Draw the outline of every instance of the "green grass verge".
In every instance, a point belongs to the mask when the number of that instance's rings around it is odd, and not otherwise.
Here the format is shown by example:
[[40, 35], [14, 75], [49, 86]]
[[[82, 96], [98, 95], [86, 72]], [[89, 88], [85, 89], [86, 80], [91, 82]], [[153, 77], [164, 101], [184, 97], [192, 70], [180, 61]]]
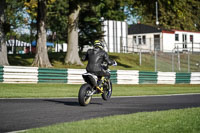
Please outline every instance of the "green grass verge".
[[200, 108], [191, 108], [189, 109], [172, 110], [166, 111], [148, 112], [138, 113], [126, 115], [122, 115], [106, 117], [87, 120], [84, 120], [76, 122], [64, 123], [46, 127], [28, 130], [27, 133], [135, 133], [133, 132], [140, 133], [199, 133], [200, 129]]
[[[8, 84], [0, 83], [0, 98], [26, 98], [55, 97], [76, 97], [78, 96], [78, 92], [81, 85], [58, 84], [47, 84], [43, 83], [37, 84]], [[174, 94], [195, 93], [200, 93], [200, 85], [191, 85], [185, 84], [179, 85], [181, 84], [173, 85], [115, 85], [117, 84], [113, 85], [113, 96], [131, 96], [152, 95], [157, 95]]]

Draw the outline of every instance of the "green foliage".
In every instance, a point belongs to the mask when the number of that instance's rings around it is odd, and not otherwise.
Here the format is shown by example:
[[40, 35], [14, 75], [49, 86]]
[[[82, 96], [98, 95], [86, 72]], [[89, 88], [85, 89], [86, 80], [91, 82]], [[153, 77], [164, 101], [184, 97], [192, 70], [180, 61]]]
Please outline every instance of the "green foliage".
[[23, 1], [21, 0], [15, 0], [17, 1], [10, 0], [6, 0], [6, 7], [5, 14], [6, 18], [5, 20], [4, 29], [6, 26], [6, 28], [5, 32], [7, 33], [7, 37], [14, 36], [12, 35], [16, 35], [16, 34], [14, 30], [19, 27], [24, 23], [23, 14], [24, 13], [23, 10]]
[[[198, 31], [200, 28], [199, 24], [200, 20], [199, 14], [200, 12], [200, 1], [196, 0], [158, 0], [158, 14], [160, 26], [169, 29], [188, 30], [194, 31]], [[138, 20], [145, 24], [155, 25], [156, 23], [156, 8], [155, 3], [157, 0], [150, 1], [140, 0], [135, 0], [134, 4], [133, 5], [134, 9], [132, 10], [132, 14], [135, 16], [140, 16], [142, 17]]]
[[67, 41], [67, 35], [68, 19], [69, 7], [68, 0], [56, 0], [56, 1], [48, 5], [47, 20], [47, 26], [48, 28], [52, 33], [50, 40], [51, 41], [58, 42], [62, 43]]
[[86, 4], [85, 4], [80, 13], [79, 18], [79, 30], [80, 28], [79, 35], [79, 45], [81, 48], [82, 49], [84, 45], [92, 45], [95, 40], [101, 38], [102, 38], [101, 25], [101, 16], [97, 10], [96, 11], [96, 7], [95, 3], [88, 3]]

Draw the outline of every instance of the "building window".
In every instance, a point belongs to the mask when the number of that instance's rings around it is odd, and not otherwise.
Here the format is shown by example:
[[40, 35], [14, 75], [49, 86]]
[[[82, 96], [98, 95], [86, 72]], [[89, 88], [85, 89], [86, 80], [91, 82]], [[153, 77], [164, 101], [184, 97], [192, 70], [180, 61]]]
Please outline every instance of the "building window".
[[193, 42], [193, 35], [190, 35], [190, 42]]
[[133, 41], [135, 45], [137, 43], [136, 36], [133, 36]]
[[179, 34], [175, 34], [175, 41], [179, 41]]
[[141, 36], [138, 36], [138, 45], [141, 45], [142, 44], [142, 40]]
[[142, 44], [146, 44], [146, 36], [142, 36]]

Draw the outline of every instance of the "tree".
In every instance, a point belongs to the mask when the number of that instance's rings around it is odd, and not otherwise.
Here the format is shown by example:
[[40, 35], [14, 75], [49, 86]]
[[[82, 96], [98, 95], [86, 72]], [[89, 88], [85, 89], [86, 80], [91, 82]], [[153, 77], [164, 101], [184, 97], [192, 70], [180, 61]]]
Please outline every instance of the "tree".
[[69, 6], [67, 1], [65, 0], [55, 0], [57, 1], [48, 6], [48, 10], [47, 25], [48, 26], [47, 28], [51, 31], [52, 35], [50, 39], [48, 40], [52, 41], [56, 41], [60, 43], [67, 42], [67, 34], [68, 20], [68, 16]]
[[[195, 0], [168, 0], [167, 2], [163, 0], [161, 0], [158, 2], [160, 7], [159, 13], [160, 17], [159, 17], [161, 25], [161, 26], [171, 29], [188, 30], [193, 31], [197, 30], [195, 26], [195, 23], [197, 22], [194, 21], [196, 17], [196, 14], [195, 16], [197, 10], [194, 10], [195, 8], [197, 9], [197, 5], [198, 7], [200, 2]], [[198, 20], [200, 20], [199, 17]]]
[[5, 13], [4, 11], [6, 6], [6, 2], [5, 0], [1, 0], [0, 3], [0, 65], [9, 65], [7, 55], [7, 48], [5, 38], [6, 31], [5, 30]]
[[10, 0], [1, 0], [0, 3], [0, 50], [0, 65], [9, 65], [7, 55], [6, 37], [7, 38], [8, 38], [14, 34], [15, 34], [13, 30], [17, 28], [21, 24], [23, 20], [22, 19], [22, 5], [23, 5], [21, 0], [16, 1]]
[[[29, 15], [29, 16], [28, 18], [24, 18], [29, 22], [25, 22], [30, 25], [30, 43], [31, 43], [33, 42], [35, 38], [34, 39], [33, 31], [37, 29], [36, 27], [37, 27], [35, 23], [35, 21], [37, 18], [37, 12], [38, 4], [37, 0], [28, 0], [24, 2], [24, 5], [26, 9], [26, 11]], [[28, 21], [29, 20], [31, 21]]]
[[155, 6], [155, 2], [158, 1], [158, 8], [159, 26], [168, 29], [188, 30], [198, 30], [199, 26], [200, 17], [199, 16], [200, 8], [199, 10], [200, 4], [199, 0], [155, 0], [151, 1], [139, 0], [135, 0], [133, 6], [132, 14], [135, 16], [140, 16], [139, 21], [145, 24], [154, 25], [156, 24], [156, 17], [155, 10], [156, 12]]
[[94, 41], [103, 37], [103, 32], [101, 30], [101, 15], [98, 15], [98, 13], [95, 8], [97, 7], [93, 4], [95, 3], [90, 3], [86, 5], [85, 5], [83, 9], [83, 6], [79, 16], [79, 44], [80, 52], [82, 52], [84, 45], [93, 45], [93, 43]]
[[69, 5], [70, 5], [69, 9], [68, 24], [68, 42], [67, 53], [65, 58], [65, 62], [66, 64], [70, 64], [83, 65], [81, 61], [80, 60], [78, 52], [78, 23], [79, 15], [81, 8], [80, 3], [78, 3], [78, 0], [69, 0]]
[[[105, 1], [99, 0], [69, 0], [69, 8], [68, 29], [68, 50], [67, 54], [65, 58], [65, 63], [69, 64], [73, 64], [82, 65], [82, 64], [78, 55], [78, 43], [79, 43], [79, 47], [83, 48], [83, 45], [87, 44], [91, 45], [94, 41], [95, 39], [99, 39], [103, 37], [103, 33], [101, 30], [101, 17], [103, 17], [108, 20], [110, 19], [115, 20], [123, 20], [126, 18], [126, 14], [124, 14], [125, 8], [129, 8], [129, 4], [132, 3], [132, 0], [103, 0]], [[79, 30], [79, 35], [80, 43], [78, 41], [78, 28]]]
[[32, 66], [43, 67], [52, 67], [52, 65], [50, 63], [48, 56], [46, 42], [47, 42], [46, 39], [46, 20], [47, 8], [47, 4], [48, 0], [38, 0], [38, 4], [37, 25], [37, 40], [36, 53], [35, 58], [33, 62]]

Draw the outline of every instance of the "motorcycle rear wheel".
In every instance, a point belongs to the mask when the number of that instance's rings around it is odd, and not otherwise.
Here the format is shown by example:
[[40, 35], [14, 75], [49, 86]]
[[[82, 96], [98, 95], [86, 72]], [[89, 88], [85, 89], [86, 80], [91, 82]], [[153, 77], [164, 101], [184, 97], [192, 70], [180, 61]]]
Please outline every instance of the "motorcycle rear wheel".
[[89, 104], [92, 98], [92, 96], [88, 96], [89, 94], [89, 92], [90, 94], [92, 89], [91, 85], [90, 85], [86, 83], [82, 85], [79, 91], [78, 99], [79, 103], [81, 106], [85, 106]]

